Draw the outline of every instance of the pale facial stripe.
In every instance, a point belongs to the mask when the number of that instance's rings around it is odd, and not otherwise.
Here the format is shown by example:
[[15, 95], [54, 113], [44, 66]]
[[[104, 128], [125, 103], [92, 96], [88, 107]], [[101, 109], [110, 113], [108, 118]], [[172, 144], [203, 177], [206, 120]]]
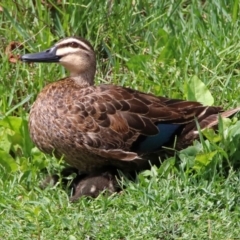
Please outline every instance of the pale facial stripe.
[[60, 48], [57, 48], [56, 55], [59, 56], [64, 56], [68, 54], [75, 53], [79, 51], [79, 48], [65, 47], [61, 47], [60, 45]]

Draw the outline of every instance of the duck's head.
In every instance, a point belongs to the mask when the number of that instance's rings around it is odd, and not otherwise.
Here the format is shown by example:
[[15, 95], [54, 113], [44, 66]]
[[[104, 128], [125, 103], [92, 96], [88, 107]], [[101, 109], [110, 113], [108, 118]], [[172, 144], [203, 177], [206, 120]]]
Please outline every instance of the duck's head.
[[94, 77], [96, 69], [96, 60], [94, 50], [90, 43], [86, 40], [82, 38], [78, 37], [69, 37], [60, 40], [52, 47], [42, 52], [37, 53], [27, 54], [21, 56], [21, 60], [25, 62], [36, 62], [51, 63], [55, 62], [59, 63], [65, 67], [66, 69], [70, 71], [70, 76], [74, 79], [81, 84], [86, 83], [86, 82], [91, 86], [94, 82]]

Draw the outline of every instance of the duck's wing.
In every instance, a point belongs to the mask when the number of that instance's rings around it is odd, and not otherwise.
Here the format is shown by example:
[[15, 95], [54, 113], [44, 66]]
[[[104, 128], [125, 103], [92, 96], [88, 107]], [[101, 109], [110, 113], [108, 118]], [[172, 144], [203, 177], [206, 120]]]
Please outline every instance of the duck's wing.
[[[170, 99], [162, 97], [157, 97], [151, 94], [146, 94], [126, 88], [110, 85], [100, 85], [82, 99], [82, 103], [85, 107], [86, 114], [87, 116], [80, 130], [85, 129], [84, 138], [85, 147], [91, 151], [105, 158], [111, 158], [125, 161], [129, 161], [137, 159], [143, 154], [155, 151], [159, 149], [166, 144], [173, 140], [175, 135], [190, 133], [186, 130], [189, 123], [190, 129], [194, 130], [195, 124], [195, 118], [200, 119], [202, 123], [212, 119], [216, 120], [216, 115], [222, 111], [222, 107], [206, 107], [197, 102], [174, 99]], [[89, 120], [90, 118], [94, 129], [89, 129]], [[237, 111], [231, 111], [232, 114]]]

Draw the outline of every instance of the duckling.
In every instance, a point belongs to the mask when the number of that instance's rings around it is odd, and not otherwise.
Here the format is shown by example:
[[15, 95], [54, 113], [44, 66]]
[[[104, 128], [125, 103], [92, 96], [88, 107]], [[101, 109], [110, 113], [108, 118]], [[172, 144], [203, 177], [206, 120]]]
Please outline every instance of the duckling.
[[[41, 182], [39, 188], [44, 189], [49, 186], [52, 187], [58, 183], [61, 177], [61, 183], [64, 188], [70, 189], [74, 193], [70, 199], [71, 202], [76, 202], [79, 198], [83, 196], [95, 198], [103, 192], [108, 195], [112, 195], [114, 193], [118, 193], [123, 189], [122, 184], [118, 184], [120, 179], [123, 175], [119, 173], [116, 169], [105, 169], [105, 172], [97, 172], [90, 174], [83, 174], [79, 173], [78, 169], [71, 167], [66, 167], [61, 171], [60, 175], [56, 174], [51, 175], [47, 175], [45, 179]], [[136, 174], [124, 176], [130, 180], [135, 181], [136, 179]]]
[[120, 192], [121, 188], [118, 182], [117, 178], [117, 174], [108, 170], [108, 171], [105, 172], [95, 173], [89, 175], [84, 178], [74, 182], [74, 193], [72, 197], [70, 199], [71, 203], [76, 201], [81, 197], [83, 196], [95, 198], [97, 197], [103, 192], [108, 195], [112, 195], [114, 193]]
[[[172, 147], [176, 137], [175, 148], [179, 150], [188, 146], [199, 136], [195, 122], [196, 118], [201, 128], [213, 128], [217, 126], [219, 114], [225, 117], [231, 116], [240, 110], [240, 107], [224, 112], [221, 107], [211, 106], [204, 106], [199, 102], [174, 99], [148, 94], [125, 87], [103, 84], [94, 86], [94, 79], [96, 68], [96, 58], [92, 45], [85, 39], [78, 37], [67, 37], [59, 41], [49, 49], [42, 52], [22, 55], [21, 61], [28, 62], [59, 63], [67, 69], [70, 73], [69, 77], [64, 78], [45, 86], [38, 96], [30, 111], [29, 122], [29, 127], [31, 138], [38, 148], [45, 153], [50, 154], [54, 153], [59, 159], [63, 156], [67, 163], [84, 173], [91, 174], [98, 172], [105, 172], [106, 168], [111, 167], [122, 170], [123, 172], [140, 171], [149, 167], [149, 159], [152, 164], [157, 164], [159, 154], [165, 154], [164, 146]], [[151, 158], [156, 154], [157, 158]], [[78, 189], [82, 189], [83, 184]]]

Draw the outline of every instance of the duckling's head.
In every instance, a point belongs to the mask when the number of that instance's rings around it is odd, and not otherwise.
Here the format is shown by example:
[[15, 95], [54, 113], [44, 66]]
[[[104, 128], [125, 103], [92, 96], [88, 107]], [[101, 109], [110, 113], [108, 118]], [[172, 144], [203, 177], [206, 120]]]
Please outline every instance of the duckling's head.
[[96, 70], [96, 60], [94, 50], [90, 43], [86, 40], [82, 38], [78, 37], [69, 37], [60, 40], [52, 47], [42, 52], [30, 54], [26, 54], [21, 57], [21, 60], [25, 62], [48, 62], [46, 63], [55, 62], [59, 63], [62, 65], [68, 70], [70, 71], [70, 76], [78, 83], [82, 85], [88, 84], [89, 85], [94, 85], [94, 78]]

